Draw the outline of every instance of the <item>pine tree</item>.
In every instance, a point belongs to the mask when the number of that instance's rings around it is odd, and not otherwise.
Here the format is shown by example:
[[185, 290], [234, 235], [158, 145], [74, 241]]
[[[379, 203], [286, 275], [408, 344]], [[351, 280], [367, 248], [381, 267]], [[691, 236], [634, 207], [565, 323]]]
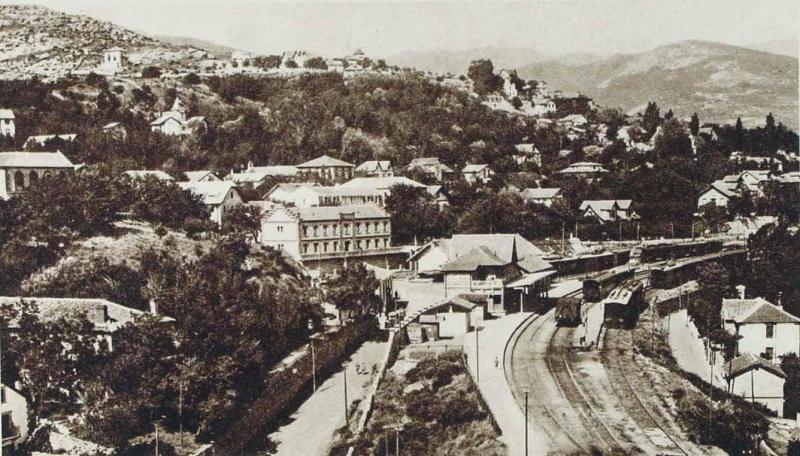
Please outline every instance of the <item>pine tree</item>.
[[734, 136], [733, 140], [734, 140], [733, 148], [736, 150], [741, 150], [744, 138], [744, 130], [742, 122], [741, 117], [737, 117], [737, 120], [735, 126]]
[[654, 134], [657, 128], [661, 124], [660, 110], [655, 102], [649, 102], [644, 113], [642, 121], [644, 127], [650, 135]]
[[699, 118], [697, 114], [698, 113], [694, 113], [691, 118], [690, 125], [690, 131], [693, 136], [698, 136], [700, 127]]

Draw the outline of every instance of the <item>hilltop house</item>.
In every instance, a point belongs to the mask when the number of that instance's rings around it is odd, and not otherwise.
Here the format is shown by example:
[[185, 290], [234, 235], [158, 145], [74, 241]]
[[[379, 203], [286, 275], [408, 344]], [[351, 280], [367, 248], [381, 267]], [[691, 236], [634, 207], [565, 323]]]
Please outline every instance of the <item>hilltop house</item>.
[[300, 174], [306, 176], [315, 175], [333, 182], [340, 182], [352, 179], [355, 167], [353, 164], [325, 155], [296, 166]]
[[150, 123], [151, 131], [173, 136], [179, 136], [199, 133], [207, 130], [207, 124], [204, 117], [198, 116], [187, 118], [188, 109], [183, 104], [178, 97], [176, 98], [170, 110], [162, 112], [158, 118]]
[[448, 239], [436, 239], [424, 245], [409, 257], [410, 267], [420, 275], [431, 277], [443, 284], [445, 297], [454, 297], [467, 293], [484, 295], [488, 303], [488, 311], [493, 314], [502, 314], [517, 309], [531, 309], [547, 294], [550, 278], [556, 272], [549, 263], [543, 259], [545, 253], [518, 234], [457, 234]]
[[439, 158], [435, 157], [423, 157], [413, 159], [406, 168], [407, 171], [418, 171], [429, 178], [438, 182], [442, 182], [453, 177], [454, 171], [450, 167], [440, 162]]
[[749, 353], [745, 353], [722, 365], [722, 373], [727, 382], [729, 392], [740, 396], [747, 400], [761, 403], [774, 412], [779, 416], [783, 416], [784, 394], [784, 384], [787, 376], [779, 366], [759, 356]]
[[557, 108], [555, 103], [552, 99], [544, 97], [534, 97], [531, 101], [531, 110], [532, 115], [539, 116], [543, 116], [552, 113], [556, 112]]
[[800, 319], [764, 299], [759, 297], [754, 299], [723, 299], [721, 313], [723, 328], [730, 333], [740, 336], [737, 345], [737, 354], [748, 353], [757, 355], [771, 361], [789, 353], [798, 353], [800, 349]]
[[582, 217], [592, 217], [596, 219], [601, 223], [606, 223], [618, 221], [638, 220], [638, 216], [633, 210], [632, 205], [632, 200], [586, 200], [581, 203], [579, 210]]
[[357, 174], [369, 177], [394, 177], [394, 172], [390, 161], [386, 160], [369, 160], [371, 161], [366, 161], [358, 166], [355, 170]]
[[304, 68], [306, 61], [310, 58], [306, 51], [300, 50], [294, 50], [292, 51], [283, 51], [281, 58], [281, 67], [288, 68], [287, 64], [291, 61], [297, 65], [297, 68]]
[[45, 178], [54, 175], [62, 175], [75, 170], [74, 165], [60, 152], [0, 152], [0, 198], [8, 199], [15, 194], [21, 192], [30, 185], [36, 182], [41, 178]]
[[109, 75], [115, 75], [125, 70], [125, 50], [119, 47], [113, 47], [104, 51], [103, 52], [102, 61], [100, 66], [98, 69], [98, 74]]
[[552, 207], [554, 201], [563, 200], [563, 196], [560, 188], [527, 188], [521, 192], [521, 196], [527, 201], [537, 204], [543, 205], [547, 207]]
[[568, 167], [558, 171], [556, 173], [565, 176], [570, 176], [589, 179], [598, 177], [610, 171], [603, 168], [601, 164], [594, 162], [577, 162], [569, 165]]
[[537, 149], [533, 143], [515, 144], [516, 153], [514, 155], [514, 160], [520, 165], [524, 163], [529, 162], [536, 164], [537, 166], [541, 166], [541, 152]]
[[180, 182], [178, 184], [182, 189], [200, 197], [202, 201], [210, 210], [210, 219], [214, 222], [221, 226], [224, 218], [227, 211], [238, 205], [242, 204], [244, 200], [233, 182], [227, 181], [196, 181], [194, 182]]
[[465, 180], [470, 183], [475, 183], [479, 182], [483, 184], [487, 183], [495, 173], [487, 164], [467, 164], [462, 170], [462, 175]]
[[501, 69], [498, 75], [501, 79], [503, 83], [501, 90], [506, 97], [510, 99], [519, 96], [519, 91], [517, 87], [517, 83], [521, 81], [517, 75], [517, 71], [512, 69]]
[[284, 252], [299, 260], [322, 258], [342, 258], [382, 253], [391, 247], [391, 223], [389, 214], [375, 205], [357, 205], [355, 206], [335, 206], [298, 208], [294, 207], [274, 206], [264, 211], [258, 242]]
[[47, 135], [39, 135], [29, 136], [23, 144], [23, 150], [29, 150], [35, 147], [43, 147], [49, 144], [48, 143], [60, 141], [66, 143], [72, 143], [76, 138], [78, 134], [49, 134]]
[[2, 454], [14, 454], [12, 450], [17, 448], [18, 445], [25, 441], [28, 435], [28, 407], [27, 400], [20, 393], [8, 386], [0, 383], [0, 415], [2, 419], [0, 426], [2, 429]]
[[11, 109], [0, 109], [0, 136], [15, 137], [15, 115]]

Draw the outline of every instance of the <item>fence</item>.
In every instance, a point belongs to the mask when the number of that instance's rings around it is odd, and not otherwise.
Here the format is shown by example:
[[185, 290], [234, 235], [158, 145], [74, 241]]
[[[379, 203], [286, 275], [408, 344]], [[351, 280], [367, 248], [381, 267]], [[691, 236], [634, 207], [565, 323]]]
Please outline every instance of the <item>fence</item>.
[[262, 396], [243, 412], [237, 421], [219, 441], [214, 449], [216, 455], [240, 455], [251, 441], [279, 414], [285, 409], [305, 385], [312, 381], [313, 374], [312, 365], [316, 368], [317, 373], [326, 371], [332, 368], [336, 362], [352, 351], [365, 337], [377, 328], [376, 322], [373, 318], [343, 327], [336, 331], [327, 333], [314, 339], [313, 344], [314, 348], [313, 361], [310, 347], [306, 346], [292, 353], [277, 367], [270, 372], [264, 384]]

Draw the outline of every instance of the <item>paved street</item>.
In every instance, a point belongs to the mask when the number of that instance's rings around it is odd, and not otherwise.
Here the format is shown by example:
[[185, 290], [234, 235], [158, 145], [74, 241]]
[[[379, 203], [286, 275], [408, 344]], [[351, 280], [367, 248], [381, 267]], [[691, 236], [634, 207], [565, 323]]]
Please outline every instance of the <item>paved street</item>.
[[[344, 372], [339, 371], [323, 382], [313, 394], [291, 415], [289, 423], [283, 425], [269, 435], [269, 439], [276, 444], [276, 451], [271, 454], [290, 456], [326, 456], [336, 430], [345, 425], [344, 412]], [[363, 399], [372, 377], [373, 366], [378, 366], [387, 347], [386, 343], [368, 341], [364, 344], [343, 364], [347, 370], [347, 392], [350, 403]]]

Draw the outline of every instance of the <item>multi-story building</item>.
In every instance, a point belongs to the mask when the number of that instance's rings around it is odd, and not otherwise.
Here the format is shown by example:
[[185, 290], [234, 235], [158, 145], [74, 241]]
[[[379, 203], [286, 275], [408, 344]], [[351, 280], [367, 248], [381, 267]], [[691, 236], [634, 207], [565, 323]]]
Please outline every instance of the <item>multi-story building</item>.
[[620, 221], [637, 220], [638, 216], [633, 209], [633, 204], [632, 200], [586, 200], [581, 203], [579, 210], [582, 217], [591, 217], [595, 218], [601, 223]]
[[724, 329], [732, 334], [740, 336], [737, 345], [737, 353], [751, 353], [772, 361], [778, 360], [783, 355], [800, 352], [800, 319], [788, 313], [781, 307], [773, 304], [761, 297], [752, 299], [723, 299], [721, 313], [721, 317]]
[[391, 248], [391, 223], [389, 214], [375, 205], [324, 206], [300, 208], [275, 205], [264, 212], [259, 237], [261, 243], [285, 252], [298, 260], [321, 258], [336, 258], [380, 253]]
[[61, 152], [1, 152], [0, 157], [0, 199], [7, 199], [17, 193], [21, 192], [32, 184], [43, 178], [56, 175], [61, 175], [74, 170], [74, 166]]
[[307, 176], [311, 175], [315, 175], [333, 182], [341, 182], [346, 181], [352, 178], [354, 173], [355, 165], [326, 155], [325, 155], [296, 166], [300, 173]]

